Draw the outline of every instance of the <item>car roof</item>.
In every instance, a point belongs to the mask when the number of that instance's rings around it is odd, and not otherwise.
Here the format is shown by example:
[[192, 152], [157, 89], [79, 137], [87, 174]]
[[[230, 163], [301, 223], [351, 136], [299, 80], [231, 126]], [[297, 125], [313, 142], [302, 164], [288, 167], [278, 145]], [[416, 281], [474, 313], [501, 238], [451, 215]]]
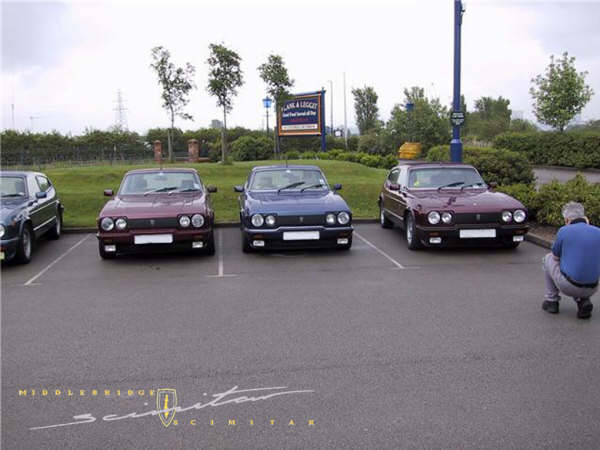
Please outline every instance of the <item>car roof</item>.
[[396, 167], [408, 166], [411, 168], [442, 168], [446, 167], [450, 168], [461, 167], [470, 168], [474, 168], [472, 165], [463, 163], [445, 162], [434, 162], [412, 161], [400, 162]]
[[29, 171], [0, 171], [0, 175], [3, 176], [21, 176], [36, 175], [40, 175], [45, 176], [45, 175], [39, 172]]
[[197, 173], [196, 169], [190, 168], [162, 168], [164, 169], [158, 168], [146, 168], [144, 169], [136, 169], [126, 172], [126, 175], [130, 174], [139, 173], [143, 173], [164, 172], [182, 172]]
[[254, 171], [266, 170], [281, 169], [312, 169], [321, 170], [319, 166], [313, 165], [272, 165], [268, 166], [256, 166], [251, 170]]

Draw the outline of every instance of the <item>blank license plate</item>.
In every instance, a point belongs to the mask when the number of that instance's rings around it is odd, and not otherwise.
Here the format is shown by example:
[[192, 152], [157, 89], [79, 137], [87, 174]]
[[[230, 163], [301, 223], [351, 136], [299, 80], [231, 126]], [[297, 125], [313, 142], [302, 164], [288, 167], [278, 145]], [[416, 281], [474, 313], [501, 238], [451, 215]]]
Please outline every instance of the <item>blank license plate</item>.
[[480, 230], [474, 229], [472, 230], [460, 230], [459, 232], [460, 238], [496, 238], [496, 229], [482, 229]]
[[319, 231], [303, 231], [299, 232], [283, 232], [283, 240], [320, 240], [320, 235]]
[[156, 234], [152, 235], [134, 235], [134, 242], [137, 246], [137, 244], [158, 244], [171, 243], [173, 242], [173, 238], [172, 234]]

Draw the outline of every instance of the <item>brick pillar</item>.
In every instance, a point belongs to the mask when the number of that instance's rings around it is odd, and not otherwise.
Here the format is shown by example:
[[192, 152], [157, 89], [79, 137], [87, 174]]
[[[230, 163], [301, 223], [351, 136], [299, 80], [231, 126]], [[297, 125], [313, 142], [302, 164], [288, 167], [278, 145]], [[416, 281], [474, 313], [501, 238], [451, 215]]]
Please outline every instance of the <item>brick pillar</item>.
[[154, 158], [155, 162], [161, 163], [162, 159], [162, 144], [160, 140], [156, 140], [153, 144]]
[[197, 140], [195, 139], [191, 139], [189, 140], [188, 141], [188, 161], [193, 163], [198, 162], [199, 152], [199, 144]]

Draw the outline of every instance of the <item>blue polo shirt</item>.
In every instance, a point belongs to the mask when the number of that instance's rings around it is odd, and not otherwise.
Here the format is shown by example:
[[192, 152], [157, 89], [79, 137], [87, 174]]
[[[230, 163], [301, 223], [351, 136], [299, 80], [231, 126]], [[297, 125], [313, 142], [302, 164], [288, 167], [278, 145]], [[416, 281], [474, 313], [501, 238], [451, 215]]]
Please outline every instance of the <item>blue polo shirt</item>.
[[578, 222], [560, 228], [552, 248], [552, 253], [556, 256], [560, 258], [560, 268], [563, 273], [573, 280], [582, 284], [595, 283], [600, 277], [600, 228], [588, 224], [584, 222]]

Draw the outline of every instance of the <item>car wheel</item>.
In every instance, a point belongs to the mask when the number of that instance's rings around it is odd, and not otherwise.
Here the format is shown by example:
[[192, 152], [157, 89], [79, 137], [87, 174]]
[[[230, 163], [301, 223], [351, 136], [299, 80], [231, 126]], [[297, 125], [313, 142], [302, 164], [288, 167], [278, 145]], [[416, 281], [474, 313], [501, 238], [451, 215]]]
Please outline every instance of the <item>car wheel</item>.
[[412, 250], [416, 250], [422, 248], [422, 245], [417, 236], [415, 223], [414, 218], [412, 214], [408, 214], [406, 218], [406, 240], [408, 249]]
[[207, 243], [207, 245], [205, 249], [205, 254], [209, 255], [211, 256], [215, 254], [215, 246], [214, 233], [211, 233], [211, 235]]
[[242, 231], [241, 242], [242, 240], [242, 249], [243, 253], [249, 253], [253, 252], [254, 249], [251, 247], [247, 237]]
[[384, 210], [380, 205], [380, 224], [382, 228], [393, 228], [394, 225], [392, 221], [390, 221], [385, 215]]
[[100, 241], [99, 242], [99, 254], [102, 259], [115, 259], [116, 257], [116, 253], [118, 252], [106, 252], [104, 249], [103, 243]]
[[30, 225], [26, 224], [23, 228], [19, 241], [15, 259], [18, 263], [25, 264], [29, 263], [31, 260], [32, 252], [33, 250], [34, 236]]
[[60, 238], [62, 230], [62, 213], [59, 211], [57, 211], [56, 218], [56, 222], [54, 226], [48, 231], [47, 235], [50, 239], [54, 239], [55, 240]]

